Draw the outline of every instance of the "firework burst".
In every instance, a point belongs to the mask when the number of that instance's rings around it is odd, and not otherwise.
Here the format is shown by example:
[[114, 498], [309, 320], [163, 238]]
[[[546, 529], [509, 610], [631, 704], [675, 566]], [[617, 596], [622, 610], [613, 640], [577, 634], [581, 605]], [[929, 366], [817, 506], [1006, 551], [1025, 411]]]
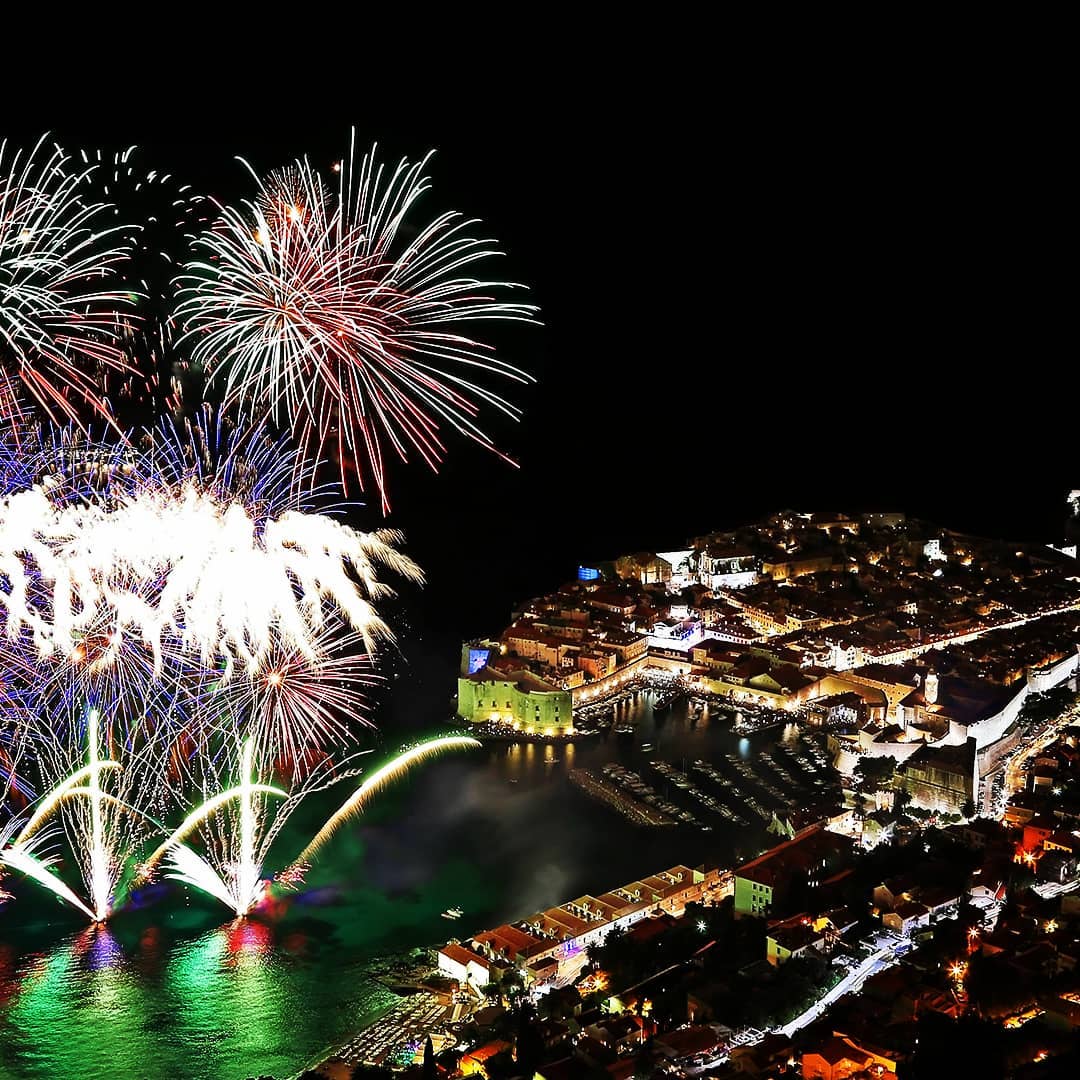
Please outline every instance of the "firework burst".
[[[101, 417], [112, 418], [101, 387], [100, 372], [130, 368], [119, 340], [121, 320], [133, 301], [129, 290], [108, 287], [116, 281], [118, 266], [130, 257], [132, 229], [113, 223], [109, 206], [85, 199], [92, 166], [79, 169], [59, 147], [48, 148], [43, 137], [28, 154], [0, 142], [0, 367], [11, 377], [20, 380], [30, 398], [52, 419], [80, 420], [80, 406]], [[9, 396], [0, 386], [0, 405]]]
[[134, 633], [151, 649], [155, 672], [161, 672], [169, 641], [198, 653], [204, 665], [220, 656], [228, 679], [237, 660], [251, 673], [264, 667], [275, 639], [315, 660], [313, 637], [323, 628], [327, 605], [333, 605], [363, 637], [369, 652], [389, 632], [373, 605], [392, 591], [375, 576], [380, 564], [412, 580], [421, 579], [416, 565], [394, 548], [401, 536], [390, 529], [362, 534], [324, 515], [289, 511], [257, 523], [242, 502], [224, 502], [190, 484], [181, 493], [149, 487], [114, 506], [57, 506], [39, 486], [0, 500], [0, 572], [7, 587], [0, 589], [0, 616], [10, 638], [27, 631], [41, 656], [75, 656], [86, 635], [103, 635], [107, 643]]
[[[324, 456], [377, 488], [386, 512], [386, 453], [439, 465], [448, 428], [495, 449], [479, 424], [485, 408], [516, 417], [518, 409], [489, 388], [493, 376], [529, 382], [476, 335], [486, 320], [533, 320], [535, 308], [509, 300], [514, 283], [477, 279], [478, 264], [499, 252], [457, 213], [417, 219], [428, 159], [387, 168], [354, 150], [324, 179], [305, 159], [266, 175], [250, 202], [225, 207], [140, 164], [136, 152], [68, 154], [42, 139], [28, 152], [0, 144], [0, 871], [19, 872], [99, 923], [158, 870], [219, 899], [242, 917], [265, 895], [264, 865], [287, 820], [308, 796], [358, 776], [365, 693], [376, 679], [374, 661], [391, 634], [381, 615], [386, 571], [419, 583], [422, 578], [394, 530], [358, 531], [341, 518], [340, 488], [319, 483]], [[276, 881], [295, 888], [308, 859], [384, 785], [436, 754], [477, 744], [451, 736], [411, 748], [369, 776]], [[218, 408], [201, 403], [207, 379], [222, 389]]]
[[471, 235], [475, 222], [447, 212], [414, 229], [408, 223], [429, 183], [424, 173], [428, 159], [385, 169], [372, 152], [356, 162], [355, 133], [349, 156], [340, 163], [332, 188], [305, 159], [262, 180], [255, 201], [224, 208], [214, 228], [195, 243], [201, 257], [186, 265], [177, 313], [195, 360], [206, 368], [210, 380], [224, 382], [227, 402], [248, 412], [257, 405], [294, 432], [306, 459], [331, 454], [339, 461], [344, 484], [350, 459], [378, 488], [384, 510], [388, 509], [384, 443], [406, 461], [410, 449], [433, 468], [443, 459], [442, 427], [448, 426], [494, 451], [493, 441], [476, 423], [481, 404], [517, 418], [518, 409], [477, 380], [490, 374], [525, 383], [530, 376], [496, 357], [493, 349], [470, 335], [469, 328], [487, 320], [533, 320], [533, 306], [496, 299], [518, 285], [472, 277], [475, 265], [499, 253], [492, 241]]

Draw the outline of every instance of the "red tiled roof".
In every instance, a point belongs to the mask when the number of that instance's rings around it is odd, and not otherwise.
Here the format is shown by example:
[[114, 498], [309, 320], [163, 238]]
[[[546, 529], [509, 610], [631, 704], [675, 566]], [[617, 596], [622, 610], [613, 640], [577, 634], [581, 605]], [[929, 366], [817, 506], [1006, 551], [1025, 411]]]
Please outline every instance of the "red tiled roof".
[[486, 959], [459, 944], [451, 943], [442, 947], [439, 951], [452, 960], [464, 966], [471, 962], [477, 963], [486, 969], [491, 966]]

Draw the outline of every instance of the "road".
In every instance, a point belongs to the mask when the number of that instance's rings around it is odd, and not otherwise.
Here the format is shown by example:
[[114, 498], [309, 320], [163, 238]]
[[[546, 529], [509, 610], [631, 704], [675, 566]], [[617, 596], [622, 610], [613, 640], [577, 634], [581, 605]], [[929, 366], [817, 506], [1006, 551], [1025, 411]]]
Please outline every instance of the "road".
[[1005, 792], [1006, 796], [1026, 789], [1026, 779], [1023, 770], [1024, 763], [1031, 757], [1036, 755], [1058, 738], [1063, 728], [1076, 721], [1080, 715], [1080, 707], [1074, 705], [1059, 716], [1049, 721], [1044, 729], [1029, 744], [1018, 749], [1008, 758], [1006, 765]]
[[777, 1030], [781, 1034], [789, 1038], [797, 1031], [819, 1018], [833, 1003], [846, 993], [859, 990], [869, 976], [894, 964], [910, 946], [909, 942], [903, 941], [893, 945], [888, 945], [879, 948], [855, 967], [835, 986], [801, 1015]]

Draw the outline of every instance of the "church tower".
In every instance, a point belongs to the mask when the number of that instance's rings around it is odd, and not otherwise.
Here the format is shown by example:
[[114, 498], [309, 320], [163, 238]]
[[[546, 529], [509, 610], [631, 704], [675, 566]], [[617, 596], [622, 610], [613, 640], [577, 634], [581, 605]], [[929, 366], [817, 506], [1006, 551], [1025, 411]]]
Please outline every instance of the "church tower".
[[927, 674], [923, 691], [923, 695], [925, 700], [928, 705], [932, 705], [937, 702], [938, 694], [938, 677], [936, 673], [932, 671]]

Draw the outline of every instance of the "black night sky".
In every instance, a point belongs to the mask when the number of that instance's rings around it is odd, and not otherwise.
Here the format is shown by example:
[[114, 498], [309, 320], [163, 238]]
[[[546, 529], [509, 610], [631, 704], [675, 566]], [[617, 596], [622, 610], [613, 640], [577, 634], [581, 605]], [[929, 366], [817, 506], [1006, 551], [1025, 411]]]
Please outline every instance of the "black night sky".
[[[518, 118], [427, 129], [412, 123], [357, 123], [359, 147], [377, 139], [388, 156], [436, 149], [426, 210], [459, 209], [482, 220], [508, 253], [499, 273], [531, 285], [544, 325], [499, 328], [504, 357], [536, 373], [537, 385], [513, 392], [526, 417], [516, 426], [489, 415], [489, 427], [520, 470], [451, 434], [448, 461], [437, 478], [418, 465], [393, 470], [391, 523], [407, 529], [409, 548], [432, 577], [425, 602], [436, 609], [468, 599], [464, 630], [480, 632], [505, 617], [509, 600], [545, 590], [571, 574], [578, 562], [636, 549], [678, 547], [689, 535], [746, 521], [781, 507], [836, 509], [897, 508], [959, 529], [1054, 541], [1062, 531], [1065, 492], [1079, 480], [1073, 468], [1071, 350], [1065, 351], [1065, 286], [1059, 263], [1064, 149], [1028, 117], [898, 95], [888, 102], [780, 100], [764, 111], [735, 104], [706, 119], [674, 96], [651, 102], [601, 96]], [[248, 193], [248, 180], [235, 154], [267, 169], [303, 153], [327, 165], [343, 154], [351, 118], [339, 123], [264, 131], [222, 124], [53, 126], [61, 142], [111, 148], [137, 143], [164, 168], [225, 199]], [[8, 131], [23, 141], [37, 130]]]

